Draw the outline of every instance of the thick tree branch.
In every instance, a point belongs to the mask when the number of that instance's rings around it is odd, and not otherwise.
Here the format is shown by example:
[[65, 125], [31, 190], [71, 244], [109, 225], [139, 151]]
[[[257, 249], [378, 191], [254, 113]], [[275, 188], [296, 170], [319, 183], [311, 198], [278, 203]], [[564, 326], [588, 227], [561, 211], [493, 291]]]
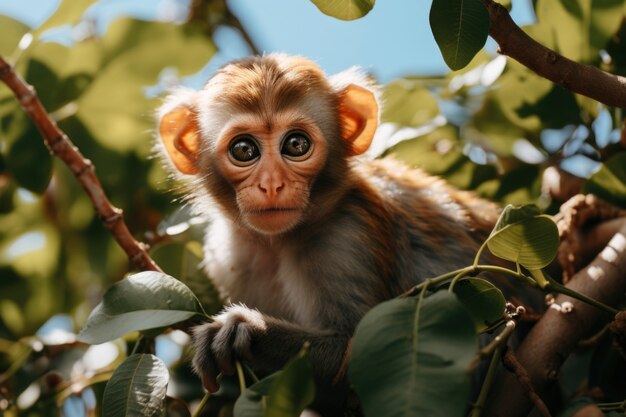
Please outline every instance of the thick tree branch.
[[[607, 314], [591, 306], [566, 296], [556, 297], [555, 306], [561, 306], [568, 301], [573, 307], [568, 313], [566, 309], [550, 308], [527, 336], [516, 352], [519, 362], [527, 371], [535, 391], [540, 395], [545, 394], [557, 378], [562, 364], [576, 346], [579, 341], [599, 330], [611, 317]], [[611, 306], [616, 306], [623, 302], [626, 288], [626, 222], [623, 222], [618, 232], [613, 236], [599, 255], [586, 267], [573, 276], [567, 287]], [[511, 417], [523, 417], [528, 415], [532, 404], [526, 392], [520, 388], [512, 373], [500, 372], [490, 396], [486, 416]]]
[[490, 23], [489, 34], [499, 44], [499, 52], [516, 60], [539, 75], [571, 91], [594, 99], [605, 104], [617, 107], [626, 108], [626, 78], [605, 72], [593, 66], [577, 63], [560, 55], [537, 42], [528, 35], [514, 22], [505, 8], [492, 0], [482, 0], [488, 10]]
[[115, 239], [128, 256], [131, 263], [141, 270], [149, 270], [160, 271], [160, 269], [148, 254], [144, 245], [135, 240], [124, 222], [122, 210], [113, 206], [108, 199], [97, 176], [92, 163], [82, 155], [65, 134], [51, 118], [43, 106], [32, 86], [28, 84], [17, 74], [6, 60], [0, 56], [0, 78], [12, 91], [20, 105], [35, 124], [43, 136], [44, 142], [52, 154], [60, 158], [67, 165], [91, 200], [94, 207], [106, 228], [110, 230]]

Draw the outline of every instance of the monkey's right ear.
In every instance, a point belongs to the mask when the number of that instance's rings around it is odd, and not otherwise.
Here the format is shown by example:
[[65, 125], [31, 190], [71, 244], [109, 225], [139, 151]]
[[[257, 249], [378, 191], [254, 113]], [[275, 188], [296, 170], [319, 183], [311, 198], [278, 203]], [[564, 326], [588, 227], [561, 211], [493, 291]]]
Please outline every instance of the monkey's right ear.
[[159, 131], [160, 135], [166, 150], [177, 169], [182, 173], [192, 175], [198, 172], [197, 162], [201, 143], [198, 126], [194, 112], [186, 106], [181, 105], [166, 113], [160, 118]]
[[356, 84], [350, 84], [341, 91], [340, 96], [339, 112], [341, 127], [341, 134], [344, 140], [349, 144], [352, 155], [358, 155], [364, 153], [369, 147], [372, 141], [378, 125], [378, 104], [374, 93], [367, 88]]

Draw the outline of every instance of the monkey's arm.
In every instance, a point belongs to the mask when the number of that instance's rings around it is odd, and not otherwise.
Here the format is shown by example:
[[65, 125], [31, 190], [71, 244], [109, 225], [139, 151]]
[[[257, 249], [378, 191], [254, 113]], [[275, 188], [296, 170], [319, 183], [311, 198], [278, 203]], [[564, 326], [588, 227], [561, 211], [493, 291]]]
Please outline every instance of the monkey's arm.
[[310, 342], [310, 355], [315, 377], [318, 382], [324, 381], [330, 384], [339, 370], [346, 347], [351, 335], [347, 333], [332, 331], [309, 329], [289, 322], [264, 315], [258, 311], [239, 305], [233, 305], [228, 307], [211, 322], [195, 327], [194, 335], [195, 354], [193, 364], [200, 377], [205, 388], [211, 392], [218, 390], [216, 379], [218, 372], [234, 373], [234, 360], [240, 359], [250, 365], [256, 372], [273, 372], [278, 370], [299, 352], [305, 342]]

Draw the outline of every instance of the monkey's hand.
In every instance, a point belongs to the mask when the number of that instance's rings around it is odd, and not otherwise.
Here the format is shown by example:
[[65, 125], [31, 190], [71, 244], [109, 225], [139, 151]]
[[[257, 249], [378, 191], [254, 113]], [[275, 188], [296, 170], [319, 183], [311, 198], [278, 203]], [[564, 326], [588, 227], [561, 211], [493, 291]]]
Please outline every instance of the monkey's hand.
[[251, 345], [252, 341], [265, 333], [267, 329], [267, 325], [262, 314], [257, 310], [253, 310], [241, 305], [232, 305], [225, 308], [223, 312], [214, 317], [214, 321], [193, 328], [193, 340], [195, 347], [195, 355], [193, 361], [194, 368], [199, 375], [205, 388], [210, 392], [216, 392], [219, 388], [216, 379], [219, 372], [231, 374], [235, 371], [234, 360], [239, 359], [252, 360]]
[[299, 352], [305, 342], [310, 344], [309, 354], [316, 379], [330, 382], [335, 378], [341, 366], [351, 332], [343, 332], [335, 330], [304, 327], [294, 323], [262, 314], [257, 310], [250, 309], [242, 305], [231, 305], [214, 318], [213, 322], [195, 327], [193, 339], [195, 347], [195, 355], [193, 361], [194, 368], [201, 378], [204, 387], [211, 392], [215, 392], [219, 387], [216, 379], [219, 372], [230, 374], [235, 371], [234, 360], [241, 360], [257, 372], [270, 373], [280, 369]]

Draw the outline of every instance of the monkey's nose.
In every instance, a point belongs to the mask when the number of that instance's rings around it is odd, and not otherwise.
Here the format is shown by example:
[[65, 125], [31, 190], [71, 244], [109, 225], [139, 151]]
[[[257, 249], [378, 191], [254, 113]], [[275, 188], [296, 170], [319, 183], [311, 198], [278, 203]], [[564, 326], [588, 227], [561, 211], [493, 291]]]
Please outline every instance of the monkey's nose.
[[258, 186], [261, 191], [265, 194], [269, 196], [273, 196], [277, 195], [280, 191], [284, 189], [285, 185], [285, 183], [281, 181], [277, 181], [275, 182], [263, 183], [259, 183]]

